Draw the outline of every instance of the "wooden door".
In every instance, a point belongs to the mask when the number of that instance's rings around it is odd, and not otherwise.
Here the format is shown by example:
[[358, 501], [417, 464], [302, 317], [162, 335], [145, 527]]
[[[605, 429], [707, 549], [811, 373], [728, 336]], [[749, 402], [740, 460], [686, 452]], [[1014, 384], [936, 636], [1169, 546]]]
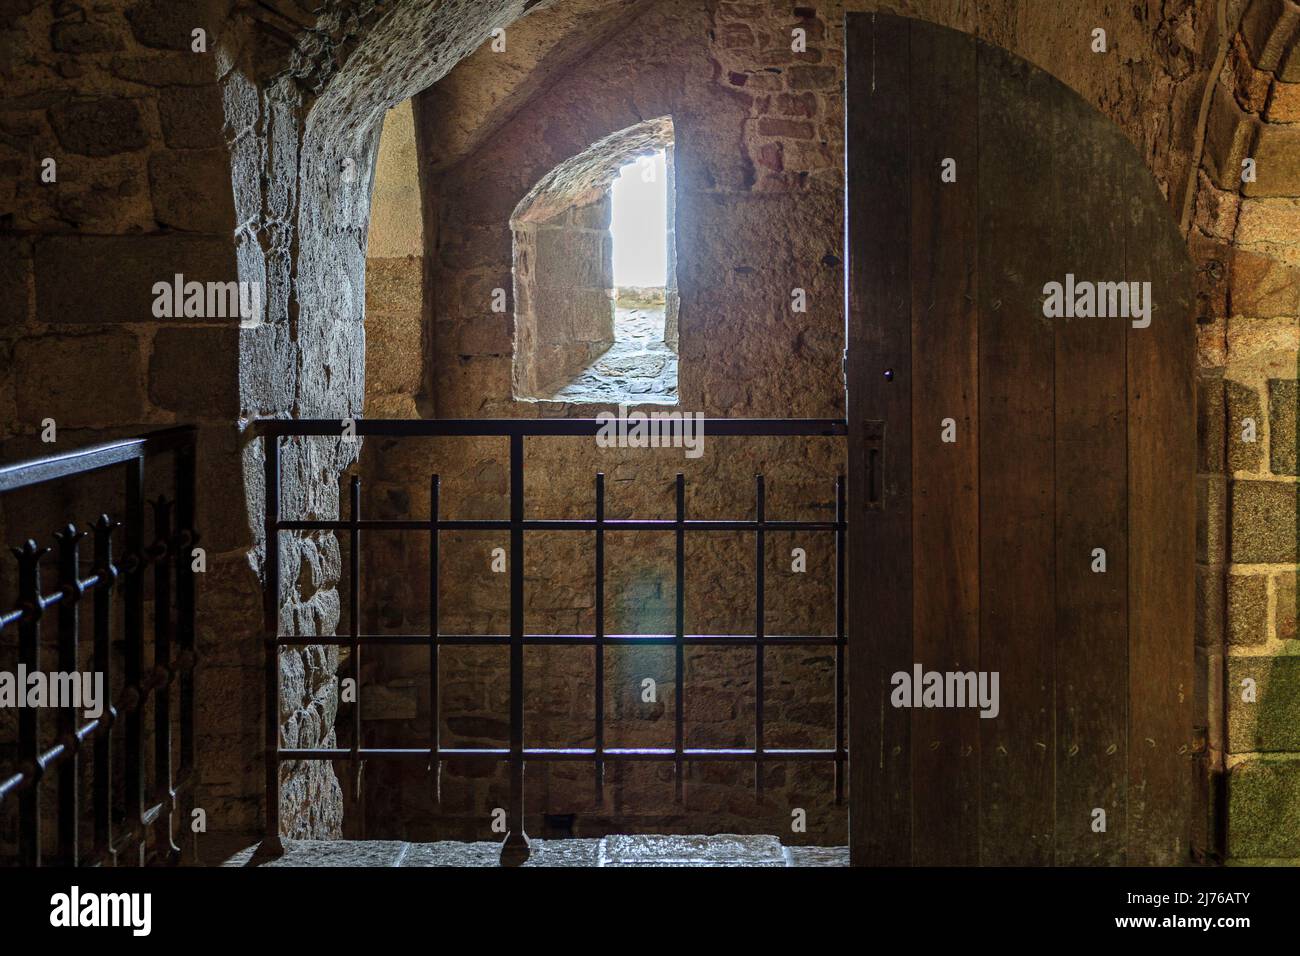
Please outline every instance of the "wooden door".
[[[1193, 301], [1184, 242], [1150, 173], [1120, 129], [1048, 73], [1000, 49], [933, 24], [875, 13], [847, 17], [848, 410], [850, 433], [850, 849], [857, 864], [1173, 864], [1188, 859], [1193, 785], [1194, 491]], [[953, 706], [971, 674], [998, 677], [998, 707]], [[899, 694], [918, 663], [934, 701]], [[1139, 282], [1125, 309], [1117, 283]], [[1149, 282], [1149, 323], [1141, 317], [1144, 283]], [[1085, 282], [1106, 301], [1090, 307]]]

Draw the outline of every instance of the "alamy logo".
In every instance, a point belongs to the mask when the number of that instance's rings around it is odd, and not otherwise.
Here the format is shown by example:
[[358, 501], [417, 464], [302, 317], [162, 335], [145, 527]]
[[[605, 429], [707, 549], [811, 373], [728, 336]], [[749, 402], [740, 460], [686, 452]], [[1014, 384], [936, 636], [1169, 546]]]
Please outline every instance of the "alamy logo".
[[241, 281], [215, 282], [185, 281], [183, 274], [174, 274], [172, 282], [158, 281], [152, 287], [154, 298], [152, 313], [157, 318], [239, 318], [246, 323], [260, 320], [262, 309], [261, 284]]
[[151, 893], [81, 893], [78, 886], [73, 885], [68, 893], [56, 893], [51, 898], [50, 924], [54, 927], [68, 928], [85, 927], [130, 927], [136, 937], [147, 936], [151, 933]]
[[1145, 328], [1150, 325], [1152, 301], [1151, 282], [1076, 281], [1073, 274], [1067, 274], [1064, 283], [1050, 281], [1044, 285], [1043, 315], [1049, 318], [1105, 318], [1112, 317], [1131, 318], [1133, 328]]
[[626, 405], [620, 405], [620, 413], [616, 416], [611, 412], [600, 412], [595, 419], [602, 424], [596, 435], [597, 446], [603, 448], [665, 448], [670, 447], [685, 448], [685, 458], [692, 459], [702, 457], [704, 444], [704, 413], [660, 412], [628, 412]]
[[890, 679], [893, 689], [890, 699], [894, 708], [979, 708], [981, 718], [996, 718], [1000, 711], [999, 688], [999, 672], [953, 672], [925, 671], [922, 664], [916, 662], [911, 673], [904, 671], [895, 672]]
[[16, 673], [0, 670], [0, 707], [17, 708], [68, 708], [82, 711], [87, 719], [97, 719], [104, 713], [104, 672], [59, 672], [47, 673], [39, 671], [28, 672], [25, 665], [20, 663]]

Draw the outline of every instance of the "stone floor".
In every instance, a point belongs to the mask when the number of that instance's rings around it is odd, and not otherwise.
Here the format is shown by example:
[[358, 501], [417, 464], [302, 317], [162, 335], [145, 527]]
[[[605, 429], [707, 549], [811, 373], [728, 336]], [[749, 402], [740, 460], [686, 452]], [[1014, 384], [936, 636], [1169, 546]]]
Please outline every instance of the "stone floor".
[[[617, 835], [596, 839], [532, 840], [532, 853], [525, 866], [550, 867], [828, 867], [849, 865], [847, 847], [784, 847], [776, 837], [727, 835], [711, 836]], [[324, 867], [490, 867], [499, 865], [500, 844], [488, 842], [465, 843], [450, 841], [423, 844], [398, 841], [313, 841], [285, 840], [285, 855], [273, 860], [255, 859], [256, 845], [230, 857], [223, 866]]]
[[678, 355], [663, 342], [665, 317], [664, 306], [652, 306], [634, 308], [618, 306], [615, 311], [615, 343], [572, 381], [554, 394], [551, 400], [576, 403], [676, 404]]

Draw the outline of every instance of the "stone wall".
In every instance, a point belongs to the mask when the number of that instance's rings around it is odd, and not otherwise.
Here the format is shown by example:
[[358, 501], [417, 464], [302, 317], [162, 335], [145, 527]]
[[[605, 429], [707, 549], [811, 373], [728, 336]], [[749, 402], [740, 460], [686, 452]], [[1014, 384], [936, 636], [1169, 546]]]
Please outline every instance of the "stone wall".
[[[607, 192], [597, 201], [581, 206], [573, 206], [541, 222], [519, 217], [513, 223], [515, 332], [514, 390], [517, 398], [548, 398], [614, 344], [613, 312], [612, 239], [610, 228], [611, 199]], [[503, 288], [501, 302], [510, 304]]]
[[[1300, 5], [1255, 0], [1232, 39], [1214, 90], [1190, 247], [1201, 268], [1200, 363], [1200, 494], [1203, 509], [1198, 576], [1200, 642], [1204, 649], [1212, 774], [1223, 784], [1214, 794], [1227, 802], [1226, 853], [1235, 859], [1300, 859], [1300, 643], [1296, 641], [1297, 513], [1296, 455], [1297, 355], [1300, 350], [1300, 103]], [[1241, 180], [1246, 158], [1257, 162], [1254, 182]]]
[[[181, 273], [186, 280], [223, 281], [241, 279], [232, 235], [235, 217], [220, 81], [231, 69], [229, 50], [220, 37], [233, 4], [217, 1], [192, 4], [183, 16], [165, 3], [9, 3], [0, 7], [4, 98], [0, 105], [0, 162], [5, 170], [0, 222], [4, 282], [0, 294], [0, 406], [6, 460], [76, 448], [92, 442], [181, 422], [199, 425], [201, 487], [234, 491], [233, 495], [201, 494], [197, 519], [211, 569], [199, 584], [200, 650], [208, 676], [239, 652], [217, 616], [239, 600], [233, 579], [248, 578], [247, 552], [252, 540], [243, 503], [237, 432], [240, 318], [155, 316], [153, 285]], [[200, 787], [195, 801], [207, 810], [213, 830], [255, 828], [259, 809], [243, 778], [258, 750], [240, 754], [228, 744], [242, 733], [257, 733], [259, 710], [240, 689], [207, 676], [198, 680]], [[23, 508], [5, 515], [6, 545], [19, 535], [46, 536], [52, 525]], [[86, 523], [97, 514], [65, 500], [50, 503], [62, 519]], [[46, 416], [58, 422], [57, 443], [43, 444], [36, 438]], [[114, 484], [106, 497], [88, 504], [121, 512]], [[206, 51], [193, 49], [193, 29], [206, 30]], [[52, 159], [54, 181], [41, 178]]]
[[385, 114], [375, 171], [365, 268], [365, 316], [366, 360], [365, 417], [413, 418], [425, 371], [423, 305], [424, 235], [414, 121], [409, 99]]
[[[261, 444], [246, 435], [247, 422], [258, 417], [357, 415], [362, 410], [362, 328], [365, 240], [374, 149], [383, 112], [436, 80], [491, 33], [520, 16], [528, 0], [428, 4], [411, 0], [358, 0], [170, 3], [165, 0], [111, 0], [91, 6], [16, 0], [0, 5], [0, 161], [5, 171], [0, 218], [4, 321], [0, 334], [0, 393], [6, 458], [71, 448], [99, 439], [181, 421], [200, 425], [200, 527], [210, 570], [199, 579], [198, 803], [208, 811], [210, 847], [219, 832], [243, 841], [261, 828], [263, 767], [261, 566], [264, 553]], [[339, 551], [331, 536], [282, 537], [281, 627], [302, 634], [331, 633], [338, 619]], [[328, 743], [337, 706], [336, 654], [315, 647], [284, 654], [281, 704], [282, 738], [289, 745]], [[152, 314], [153, 283], [179, 274], [198, 281], [242, 280], [260, 287], [263, 309], [253, 320], [158, 319]], [[333, 441], [286, 443], [284, 469], [285, 510], [329, 515], [337, 511], [337, 475], [357, 454]], [[337, 834], [342, 810], [338, 784], [328, 762], [285, 767], [283, 831], [300, 837]], [[60, 441], [52, 448], [34, 440], [42, 417], [58, 420]], [[57, 162], [57, 181], [42, 182], [46, 157]], [[10, 513], [5, 535], [29, 533]]]

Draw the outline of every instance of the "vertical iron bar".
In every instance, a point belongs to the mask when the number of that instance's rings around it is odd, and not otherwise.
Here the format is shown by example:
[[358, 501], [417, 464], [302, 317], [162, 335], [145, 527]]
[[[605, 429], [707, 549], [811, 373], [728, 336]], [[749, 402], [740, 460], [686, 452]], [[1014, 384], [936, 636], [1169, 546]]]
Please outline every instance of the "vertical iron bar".
[[[188, 444], [177, 452], [175, 457], [176, 529], [178, 545], [175, 564], [176, 586], [176, 638], [181, 652], [194, 661], [195, 645], [195, 581], [193, 563], [193, 551], [199, 541], [195, 528], [195, 449], [193, 444]], [[194, 764], [195, 668], [191, 667], [182, 671], [179, 681], [180, 776], [187, 778], [192, 774]]]
[[438, 639], [440, 628], [439, 588], [440, 568], [440, 537], [438, 524], [440, 519], [440, 476], [436, 474], [431, 477], [430, 490], [430, 531], [429, 546], [430, 550], [429, 595], [430, 637], [429, 657], [430, 721], [429, 731], [430, 752], [430, 768], [434, 774], [434, 798], [436, 804], [441, 804], [441, 762], [437, 755], [440, 748], [439, 655]]
[[[138, 694], [142, 694], [144, 639], [143, 632], [144, 610], [144, 576], [146, 565], [144, 551], [144, 459], [136, 459], [126, 463], [125, 523], [126, 579], [124, 639], [125, 643], [124, 677], [126, 686]], [[127, 818], [140, 829], [141, 837], [132, 851], [131, 864], [143, 866], [145, 850], [145, 775], [143, 729], [144, 701], [140, 696], [138, 705], [128, 710], [126, 722], [125, 796]]]
[[266, 494], [265, 509], [264, 542], [266, 550], [264, 592], [264, 628], [266, 637], [265, 686], [265, 774], [266, 828], [260, 852], [270, 855], [279, 855], [283, 852], [280, 834], [281, 829], [279, 683], [279, 657], [280, 561], [278, 524], [280, 519], [280, 445], [278, 436], [268, 435], [265, 439], [264, 481]]
[[110, 721], [109, 728], [95, 736], [93, 761], [93, 786], [94, 854], [108, 865], [117, 864], [113, 852], [111, 803], [112, 787], [112, 723], [117, 715], [111, 703], [113, 690], [111, 646], [111, 623], [113, 595], [116, 584], [117, 572], [112, 563], [112, 532], [115, 525], [105, 513], [94, 525], [94, 551], [95, 573], [101, 577], [101, 584], [95, 589], [93, 601], [93, 654], [95, 671], [102, 675], [107, 699], [104, 703], [104, 718]]
[[524, 828], [523, 696], [524, 580], [524, 446], [522, 433], [514, 433], [509, 438], [510, 472], [510, 769], [510, 796], [508, 812], [508, 832], [502, 848], [501, 862], [506, 865], [518, 865], [526, 860], [530, 851]]
[[685, 607], [684, 592], [685, 490], [683, 473], [678, 473], [676, 479], [675, 582], [675, 715], [674, 724], [675, 776], [675, 798], [678, 803], [684, 800], [684, 657]]
[[[19, 759], [34, 779], [19, 795], [19, 865], [27, 867], [36, 867], [42, 864], [42, 818], [40, 769], [38, 762], [40, 743], [40, 708], [23, 706], [18, 714]], [[29, 539], [22, 548], [13, 550], [19, 565], [19, 606], [25, 611], [19, 626], [19, 667], [29, 673], [41, 671], [40, 620], [42, 609], [39, 561], [47, 550], [38, 548], [35, 541]]]
[[605, 674], [604, 645], [605, 628], [604, 611], [605, 585], [605, 544], [603, 523], [605, 519], [605, 473], [597, 473], [595, 487], [595, 516], [597, 524], [595, 534], [595, 649], [595, 748], [596, 752], [595, 779], [598, 804], [604, 804], [605, 763], [603, 758], [605, 745]]
[[[172, 787], [171, 691], [168, 683], [154, 689], [154, 739], [155, 755], [154, 774], [155, 796], [161, 806], [156, 823], [156, 841], [158, 858], [173, 863], [179, 858], [179, 849], [174, 845], [172, 827], [175, 808], [175, 792]], [[171, 502], [160, 496], [154, 504], [154, 527], [157, 546], [162, 550], [154, 566], [154, 667], [170, 666], [172, 645], [171, 592]]]
[[352, 641], [350, 648], [350, 673], [354, 681], [355, 696], [352, 714], [352, 754], [351, 769], [353, 780], [353, 796], [356, 801], [361, 801], [361, 780], [362, 766], [359, 753], [362, 742], [362, 714], [360, 620], [361, 612], [360, 561], [361, 477], [355, 473], [350, 480], [350, 528], [349, 532], [350, 550], [349, 560], [350, 570], [349, 590], [350, 596], [349, 624]]
[[763, 787], [763, 762], [761, 757], [764, 747], [765, 666], [765, 649], [763, 643], [765, 632], [765, 532], [762, 526], [765, 519], [765, 491], [764, 478], [761, 474], [756, 476], [756, 511], [758, 527], [756, 531], [756, 604], [755, 627], [755, 745], [754, 790], [756, 799], [761, 799]]
[[846, 753], [844, 748], [845, 706], [845, 552], [846, 537], [843, 525], [846, 516], [845, 503], [845, 480], [843, 474], [836, 478], [835, 583], [835, 625], [836, 629], [835, 656], [835, 755], [834, 770], [835, 804], [840, 805], [843, 801]]
[[[58, 567], [59, 589], [62, 595], [58, 611], [57, 625], [59, 670], [66, 674], [79, 674], [78, 653], [78, 606], [81, 599], [79, 545], [84, 535], [70, 524], [55, 534], [58, 544]], [[79, 828], [80, 809], [79, 792], [81, 760], [74, 746], [79, 714], [69, 700], [58, 712], [59, 735], [63, 743], [73, 749], [60, 768], [58, 774], [58, 858], [63, 866], [80, 865]]]

